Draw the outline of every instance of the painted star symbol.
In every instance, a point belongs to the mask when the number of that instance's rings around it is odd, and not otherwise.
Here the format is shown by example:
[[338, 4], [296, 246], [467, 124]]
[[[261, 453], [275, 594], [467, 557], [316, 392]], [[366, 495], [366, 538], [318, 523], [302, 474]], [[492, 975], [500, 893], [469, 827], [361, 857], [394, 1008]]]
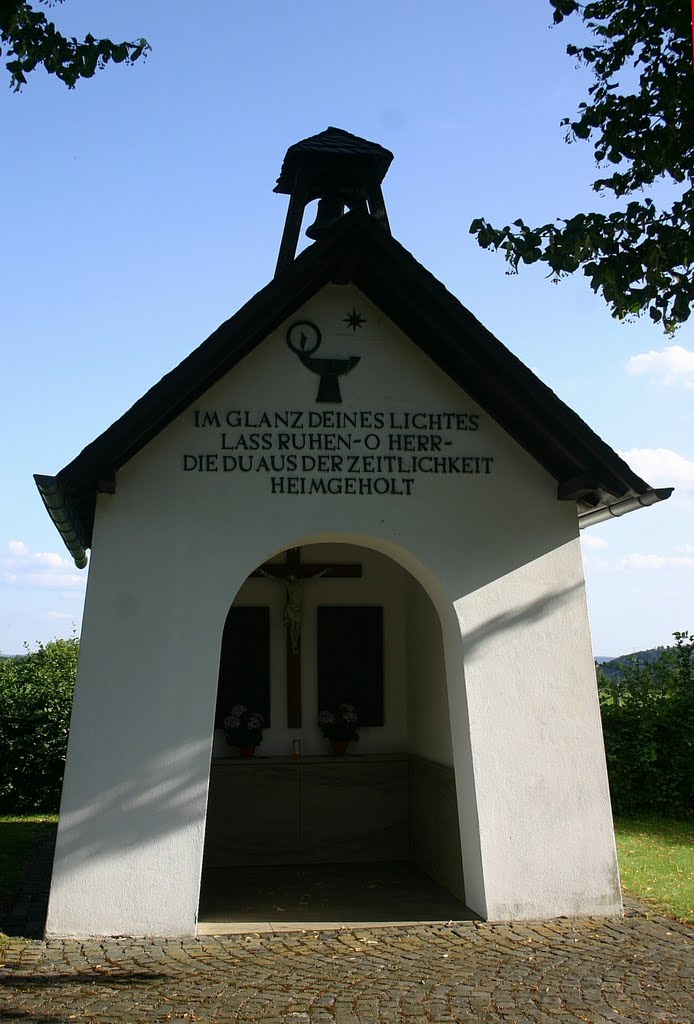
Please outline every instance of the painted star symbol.
[[361, 328], [363, 324], [367, 322], [365, 318], [353, 308], [352, 312], [345, 317], [343, 321], [347, 326], [352, 328], [353, 333], [356, 333], [357, 328]]

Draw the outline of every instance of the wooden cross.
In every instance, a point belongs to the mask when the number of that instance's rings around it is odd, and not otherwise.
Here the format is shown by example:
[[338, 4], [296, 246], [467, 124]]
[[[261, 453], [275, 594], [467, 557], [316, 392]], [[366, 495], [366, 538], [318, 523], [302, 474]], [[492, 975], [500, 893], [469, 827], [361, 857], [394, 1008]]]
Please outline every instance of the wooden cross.
[[[362, 566], [358, 563], [301, 563], [301, 549], [297, 547], [288, 550], [285, 563], [266, 563], [250, 574], [254, 578], [271, 578], [277, 581], [284, 581], [287, 587], [287, 605], [285, 611], [286, 641], [287, 711], [289, 728], [301, 728], [301, 619], [300, 588], [302, 580], [326, 576], [332, 578], [362, 578]], [[299, 588], [292, 593], [291, 585], [294, 580], [299, 584]]]

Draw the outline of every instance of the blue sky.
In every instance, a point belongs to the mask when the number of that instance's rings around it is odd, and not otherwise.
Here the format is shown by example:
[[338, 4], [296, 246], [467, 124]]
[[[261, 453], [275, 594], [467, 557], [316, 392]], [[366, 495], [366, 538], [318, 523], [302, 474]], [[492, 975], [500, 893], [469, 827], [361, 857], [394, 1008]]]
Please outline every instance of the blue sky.
[[678, 488], [669, 502], [586, 531], [584, 546], [594, 644], [597, 654], [618, 654], [671, 641], [671, 631], [694, 626], [694, 326], [686, 325], [670, 340], [646, 319], [619, 325], [581, 277], [553, 285], [538, 266], [509, 277], [502, 257], [481, 250], [467, 230], [476, 215], [501, 225], [519, 217], [537, 224], [603, 203], [589, 188], [596, 173], [589, 144], [565, 145], [559, 120], [575, 111], [591, 79], [564, 54], [567, 41], [580, 38], [580, 23], [553, 28], [547, 0], [497, 0], [496, 4], [355, 0], [339, 9], [316, 2], [205, 0], [201, 3], [68, 0], [50, 14], [67, 34], [149, 39], [154, 51], [145, 63], [109, 68], [71, 91], [39, 69], [19, 95], [0, 88], [3, 202], [1, 260], [4, 393], [1, 408], [4, 496], [0, 525], [0, 653], [18, 653], [24, 643], [65, 635], [80, 623], [86, 573], [75, 569], [43, 509], [31, 474], [56, 472], [272, 277], [288, 200], [272, 193], [286, 148], [332, 124], [381, 143], [396, 154], [383, 188], [394, 235], [652, 485]]

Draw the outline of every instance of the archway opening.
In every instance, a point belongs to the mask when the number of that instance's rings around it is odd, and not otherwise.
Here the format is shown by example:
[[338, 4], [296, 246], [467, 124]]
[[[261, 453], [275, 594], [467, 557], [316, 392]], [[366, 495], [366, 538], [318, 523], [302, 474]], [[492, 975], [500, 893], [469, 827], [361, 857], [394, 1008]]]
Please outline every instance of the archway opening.
[[[250, 574], [230, 606], [220, 644], [220, 670], [206, 827], [198, 932], [205, 933], [387, 921], [451, 920], [470, 916], [464, 905], [463, 871], [442, 632], [436, 608], [421, 584], [396, 560], [370, 547], [341, 543], [314, 543], [280, 553]], [[346, 754], [335, 754], [320, 725], [344, 704], [352, 705], [358, 718], [359, 742], [351, 742]], [[252, 757], [241, 756], [238, 732], [227, 743], [224, 727], [239, 706], [264, 718], [262, 740]]]

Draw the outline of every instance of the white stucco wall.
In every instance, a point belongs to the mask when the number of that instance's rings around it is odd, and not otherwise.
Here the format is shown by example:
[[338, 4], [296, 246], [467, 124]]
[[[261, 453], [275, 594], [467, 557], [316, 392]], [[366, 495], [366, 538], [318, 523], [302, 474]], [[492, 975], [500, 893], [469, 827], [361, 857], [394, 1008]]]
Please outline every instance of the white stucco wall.
[[[324, 334], [320, 355], [361, 355], [361, 363], [341, 381], [343, 405], [322, 407], [315, 402], [318, 380], [287, 347], [282, 327], [196, 404], [198, 424], [205, 412], [284, 410], [407, 413], [456, 412], [479, 415], [478, 430], [439, 433], [444, 455], [493, 458], [489, 474], [415, 474], [407, 495], [270, 493], [269, 473], [222, 471], [221, 433], [236, 444], [239, 431], [197, 426], [195, 409], [186, 411], [118, 473], [116, 495], [99, 496], [73, 721], [47, 927], [48, 934], [192, 934], [195, 928], [221, 633], [231, 598], [256, 566], [289, 546], [338, 542], [362, 545], [394, 557], [425, 586], [441, 617], [453, 742], [451, 751], [441, 737], [441, 753], [451, 753], [457, 779], [467, 900], [474, 910], [494, 918], [616, 911], [620, 904], [574, 507], [555, 501], [556, 482], [352, 287], [329, 286], [289, 319], [316, 321]], [[391, 435], [421, 437], [437, 431], [373, 430], [351, 430], [357, 452], [365, 452], [368, 434], [387, 446]], [[342, 319], [355, 307], [367, 320], [358, 334], [346, 329]], [[183, 471], [185, 453], [204, 470]]]
[[406, 645], [409, 740], [408, 750], [414, 754], [448, 766], [453, 766], [453, 755], [441, 624], [435, 607], [422, 586], [410, 576], [407, 581]]
[[[564, 914], [610, 914], [619, 910], [619, 891], [598, 702], [592, 655], [586, 644], [582, 559], [576, 539], [455, 601], [463, 642], [467, 699], [472, 726], [475, 785], [482, 828], [482, 858], [485, 865], [486, 917], [496, 920], [534, 916], [533, 907]], [[486, 738], [483, 722], [495, 722], [493, 743]]]

